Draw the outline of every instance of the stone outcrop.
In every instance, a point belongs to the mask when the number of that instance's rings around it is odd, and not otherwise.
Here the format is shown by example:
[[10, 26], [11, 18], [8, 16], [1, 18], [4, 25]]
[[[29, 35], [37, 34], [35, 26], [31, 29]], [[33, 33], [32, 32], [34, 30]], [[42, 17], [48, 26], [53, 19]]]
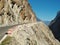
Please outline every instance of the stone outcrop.
[[49, 25], [49, 26], [53, 33], [56, 39], [58, 39], [60, 42], [60, 11], [56, 14], [58, 15], [54, 18], [56, 19], [53, 19]]
[[31, 23], [19, 25], [10, 29], [14, 30], [13, 31], [13, 32], [10, 36], [12, 37], [12, 41], [11, 39], [10, 43], [5, 44], [8, 45], [60, 45], [60, 42], [54, 38], [54, 37], [50, 29], [42, 22], [38, 22], [34, 23]]
[[32, 10], [30, 5], [27, 0], [0, 0], [0, 24], [3, 25], [1, 24], [5, 25], [9, 25], [18, 24], [32, 22], [36, 22], [36, 17], [33, 11]]

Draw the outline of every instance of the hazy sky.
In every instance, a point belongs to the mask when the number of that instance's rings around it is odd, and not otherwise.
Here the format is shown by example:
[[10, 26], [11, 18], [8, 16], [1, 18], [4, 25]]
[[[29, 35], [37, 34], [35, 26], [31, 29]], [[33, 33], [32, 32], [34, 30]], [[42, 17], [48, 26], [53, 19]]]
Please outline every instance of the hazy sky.
[[50, 20], [54, 19], [57, 13], [60, 9], [60, 0], [29, 0], [30, 5], [31, 5], [34, 12], [35, 12], [36, 16], [42, 20]]

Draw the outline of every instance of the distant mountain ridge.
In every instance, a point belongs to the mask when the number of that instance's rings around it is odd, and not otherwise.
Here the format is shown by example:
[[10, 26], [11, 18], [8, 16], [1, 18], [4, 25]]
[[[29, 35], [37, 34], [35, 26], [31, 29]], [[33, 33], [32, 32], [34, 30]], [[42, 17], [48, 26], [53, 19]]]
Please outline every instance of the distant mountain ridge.
[[50, 21], [44, 21], [45, 24], [48, 25], [50, 24]]
[[60, 11], [58, 11], [57, 16], [54, 18], [56, 19], [54, 19], [50, 22], [49, 26], [53, 33], [56, 38], [60, 41]]
[[[50, 23], [50, 21], [43, 21], [46, 25], [49, 25]], [[41, 21], [38, 17], [37, 16], [37, 21]]]
[[38, 18], [37, 16], [37, 21], [42, 21]]

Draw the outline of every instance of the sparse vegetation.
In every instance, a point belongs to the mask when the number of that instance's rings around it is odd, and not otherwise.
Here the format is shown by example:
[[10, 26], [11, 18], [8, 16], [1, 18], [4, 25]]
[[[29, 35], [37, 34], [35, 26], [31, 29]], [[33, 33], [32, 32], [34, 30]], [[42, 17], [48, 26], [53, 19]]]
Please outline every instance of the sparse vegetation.
[[12, 38], [13, 37], [8, 36], [7, 37], [0, 45], [5, 45], [9, 44]]

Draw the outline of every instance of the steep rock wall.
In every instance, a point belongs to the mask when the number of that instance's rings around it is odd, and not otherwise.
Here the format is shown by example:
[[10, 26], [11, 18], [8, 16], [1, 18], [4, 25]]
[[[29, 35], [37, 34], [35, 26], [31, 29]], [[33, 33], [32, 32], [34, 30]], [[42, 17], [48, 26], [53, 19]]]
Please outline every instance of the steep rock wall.
[[32, 10], [30, 5], [27, 0], [0, 0], [0, 24], [3, 25], [1, 24], [5, 25], [9, 25], [18, 24], [32, 22], [36, 22], [36, 17], [33, 11]]

